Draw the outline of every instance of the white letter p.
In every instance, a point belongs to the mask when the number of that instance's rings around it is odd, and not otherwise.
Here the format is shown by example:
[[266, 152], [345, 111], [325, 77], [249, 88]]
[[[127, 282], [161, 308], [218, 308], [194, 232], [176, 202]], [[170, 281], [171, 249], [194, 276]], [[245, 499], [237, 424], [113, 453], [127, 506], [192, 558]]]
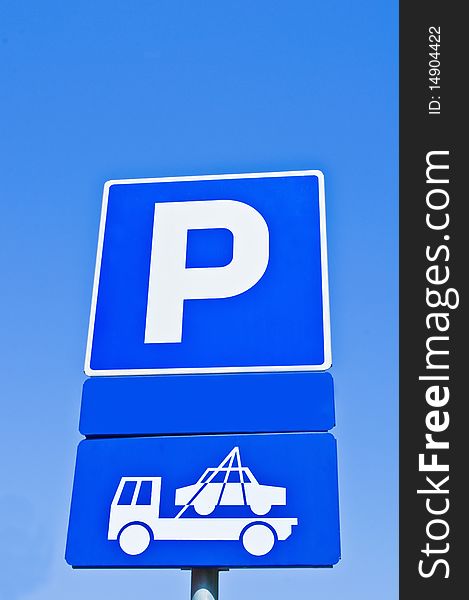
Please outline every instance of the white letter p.
[[[267, 224], [259, 212], [245, 203], [231, 200], [212, 200], [160, 203], [155, 204], [145, 333], [144, 343], [177, 343], [182, 341], [183, 304], [185, 299], [200, 299], [227, 298], [241, 294], [255, 285], [263, 275], [267, 267], [269, 256], [269, 234]], [[186, 268], [187, 232], [196, 229], [227, 229], [233, 234], [233, 256], [230, 263], [223, 267]]]

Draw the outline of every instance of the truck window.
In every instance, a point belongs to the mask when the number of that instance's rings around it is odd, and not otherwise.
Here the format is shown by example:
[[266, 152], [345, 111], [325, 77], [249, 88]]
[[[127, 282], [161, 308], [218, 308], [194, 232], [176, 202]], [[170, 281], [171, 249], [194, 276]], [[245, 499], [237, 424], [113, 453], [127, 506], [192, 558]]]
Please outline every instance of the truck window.
[[118, 505], [131, 505], [132, 499], [136, 486], [136, 481], [126, 481], [122, 490], [118, 503]]
[[138, 495], [136, 505], [150, 505], [151, 503], [152, 481], [142, 481], [140, 489]]

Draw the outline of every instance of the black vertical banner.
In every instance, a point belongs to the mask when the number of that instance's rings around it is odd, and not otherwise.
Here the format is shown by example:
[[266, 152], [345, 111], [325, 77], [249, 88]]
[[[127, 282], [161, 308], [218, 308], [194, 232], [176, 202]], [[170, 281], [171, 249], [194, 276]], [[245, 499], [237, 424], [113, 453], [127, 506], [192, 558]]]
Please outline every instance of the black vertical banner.
[[469, 273], [469, 233], [465, 218], [469, 197], [462, 183], [469, 170], [464, 164], [467, 154], [462, 142], [468, 127], [465, 105], [467, 41], [466, 24], [462, 14], [464, 3], [429, 1], [423, 3], [402, 2], [400, 8], [400, 465], [400, 600], [420, 598], [427, 600], [461, 598], [467, 595], [465, 565], [466, 559], [464, 510], [468, 502], [466, 490], [469, 473], [465, 463], [467, 458], [465, 407], [469, 400], [463, 381], [463, 374], [469, 370], [468, 331], [463, 322]]

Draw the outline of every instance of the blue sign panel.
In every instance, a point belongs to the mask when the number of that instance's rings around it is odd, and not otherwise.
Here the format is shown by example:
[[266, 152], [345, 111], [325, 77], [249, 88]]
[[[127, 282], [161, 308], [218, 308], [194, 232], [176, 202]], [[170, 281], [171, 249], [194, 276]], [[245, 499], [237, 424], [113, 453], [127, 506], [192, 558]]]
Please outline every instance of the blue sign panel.
[[306, 434], [119, 438], [104, 440], [84, 440], [79, 447], [72, 502], [66, 558], [73, 567], [192, 567], [205, 566], [230, 567], [331, 566], [340, 559], [336, 449], [334, 437], [327, 433]]
[[254, 371], [325, 370], [331, 365], [323, 175], [318, 171], [110, 181], [105, 187], [85, 370], [88, 375], [140, 375], [170, 373], [213, 373]]
[[85, 382], [83, 390], [80, 430], [85, 436], [227, 433], [312, 431], [327, 431], [335, 425], [333, 379], [329, 373], [294, 372], [290, 373], [254, 373], [125, 377], [93, 377]]

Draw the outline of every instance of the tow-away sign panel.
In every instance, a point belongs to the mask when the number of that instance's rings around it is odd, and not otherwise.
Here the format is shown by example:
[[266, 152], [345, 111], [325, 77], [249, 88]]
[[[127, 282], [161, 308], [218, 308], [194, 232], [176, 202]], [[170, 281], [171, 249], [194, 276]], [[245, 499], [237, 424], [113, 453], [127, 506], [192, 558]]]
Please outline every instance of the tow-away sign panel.
[[83, 441], [79, 447], [72, 502], [66, 558], [73, 567], [187, 567], [210, 566], [226, 567], [327, 566], [335, 564], [340, 559], [336, 446], [334, 437], [329, 433], [305, 434], [127, 438]]
[[274, 173], [111, 181], [105, 185], [85, 368], [87, 375], [136, 375], [140, 374], [306, 370], [326, 370], [331, 364], [323, 175], [318, 170]]

